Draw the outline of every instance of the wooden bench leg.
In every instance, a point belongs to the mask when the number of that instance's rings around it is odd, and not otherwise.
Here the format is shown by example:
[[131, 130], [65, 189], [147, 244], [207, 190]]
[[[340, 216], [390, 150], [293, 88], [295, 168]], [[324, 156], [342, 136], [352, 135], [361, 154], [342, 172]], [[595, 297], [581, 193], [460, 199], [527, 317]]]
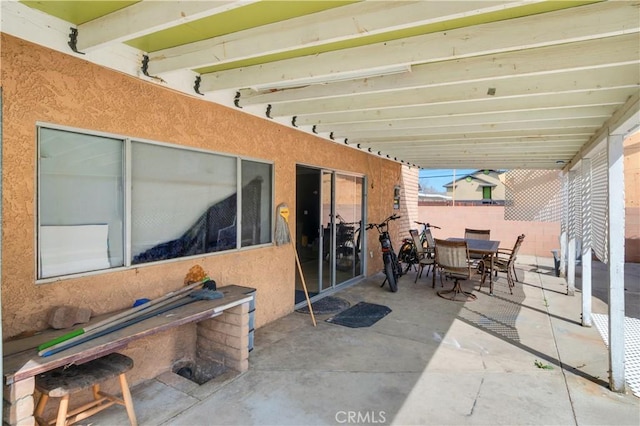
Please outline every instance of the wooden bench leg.
[[137, 421], [134, 409], [132, 397], [129, 388], [126, 378], [125, 374], [120, 374], [119, 379], [123, 398], [128, 417], [130, 422], [131, 426], [137, 426]]
[[69, 395], [64, 395], [61, 399], [60, 403], [57, 417], [56, 422], [56, 426], [64, 426], [66, 425], [67, 413], [69, 405]]
[[39, 399], [35, 409], [34, 412], [34, 417], [38, 425], [43, 426], [47, 425], [48, 424], [42, 417], [43, 412], [44, 414], [44, 410], [48, 401], [49, 397], [47, 394], [42, 394]]

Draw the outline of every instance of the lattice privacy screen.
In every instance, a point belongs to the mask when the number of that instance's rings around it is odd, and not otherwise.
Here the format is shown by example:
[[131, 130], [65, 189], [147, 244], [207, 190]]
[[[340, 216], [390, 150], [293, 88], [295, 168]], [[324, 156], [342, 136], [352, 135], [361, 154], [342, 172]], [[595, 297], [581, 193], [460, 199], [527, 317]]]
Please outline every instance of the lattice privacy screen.
[[605, 149], [591, 158], [591, 201], [592, 237], [592, 248], [598, 259], [604, 263], [608, 263], [608, 206], [608, 157]]
[[571, 171], [568, 175], [568, 225], [569, 237], [573, 236], [577, 239], [582, 240], [582, 178], [581, 167], [579, 170]]
[[505, 176], [505, 220], [522, 221], [561, 222], [563, 217], [563, 203], [565, 188], [563, 184], [560, 172], [556, 170], [509, 170]]

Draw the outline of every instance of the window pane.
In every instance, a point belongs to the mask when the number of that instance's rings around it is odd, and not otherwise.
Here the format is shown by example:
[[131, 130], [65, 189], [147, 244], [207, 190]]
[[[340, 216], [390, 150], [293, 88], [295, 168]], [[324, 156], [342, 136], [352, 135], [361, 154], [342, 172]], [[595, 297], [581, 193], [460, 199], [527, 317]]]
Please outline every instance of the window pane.
[[242, 162], [242, 203], [241, 246], [244, 247], [271, 242], [272, 204], [272, 165], [266, 163], [244, 160]]
[[235, 158], [144, 143], [134, 142], [132, 146], [132, 178], [131, 213], [132, 263], [136, 264], [218, 251], [236, 248], [236, 167], [237, 162]]
[[336, 219], [336, 285], [361, 274], [362, 268], [360, 260], [362, 214], [363, 178], [352, 176], [336, 174], [335, 205]]
[[38, 162], [39, 178], [38, 195], [39, 217], [38, 242], [39, 278], [44, 278], [117, 267], [124, 265], [123, 152], [124, 141], [109, 138], [44, 128], [39, 128], [39, 158]]

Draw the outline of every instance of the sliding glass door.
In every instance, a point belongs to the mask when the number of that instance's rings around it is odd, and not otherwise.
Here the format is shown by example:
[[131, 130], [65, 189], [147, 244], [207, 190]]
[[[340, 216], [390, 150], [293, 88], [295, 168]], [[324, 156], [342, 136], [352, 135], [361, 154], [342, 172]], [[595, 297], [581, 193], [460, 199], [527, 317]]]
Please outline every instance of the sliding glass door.
[[335, 267], [336, 275], [334, 284], [338, 285], [362, 274], [361, 249], [362, 211], [363, 205], [362, 201], [363, 195], [363, 177], [335, 173], [335, 191], [333, 204], [335, 211]]
[[[301, 258], [305, 282], [311, 298], [362, 275], [363, 268], [361, 252], [362, 247], [361, 226], [363, 218], [364, 177], [302, 166], [297, 167], [297, 204], [296, 208], [298, 235], [296, 247]], [[301, 293], [301, 282], [298, 278], [296, 297], [296, 304], [303, 300]]]

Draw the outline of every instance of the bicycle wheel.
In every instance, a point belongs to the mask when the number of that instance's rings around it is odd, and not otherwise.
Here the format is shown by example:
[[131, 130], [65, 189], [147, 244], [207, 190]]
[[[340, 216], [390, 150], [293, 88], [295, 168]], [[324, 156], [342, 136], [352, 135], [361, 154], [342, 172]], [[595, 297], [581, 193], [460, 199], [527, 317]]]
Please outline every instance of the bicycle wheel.
[[394, 273], [394, 269], [391, 261], [388, 261], [385, 265], [384, 269], [387, 280], [388, 281], [391, 292], [397, 292], [397, 284], [396, 277]]

